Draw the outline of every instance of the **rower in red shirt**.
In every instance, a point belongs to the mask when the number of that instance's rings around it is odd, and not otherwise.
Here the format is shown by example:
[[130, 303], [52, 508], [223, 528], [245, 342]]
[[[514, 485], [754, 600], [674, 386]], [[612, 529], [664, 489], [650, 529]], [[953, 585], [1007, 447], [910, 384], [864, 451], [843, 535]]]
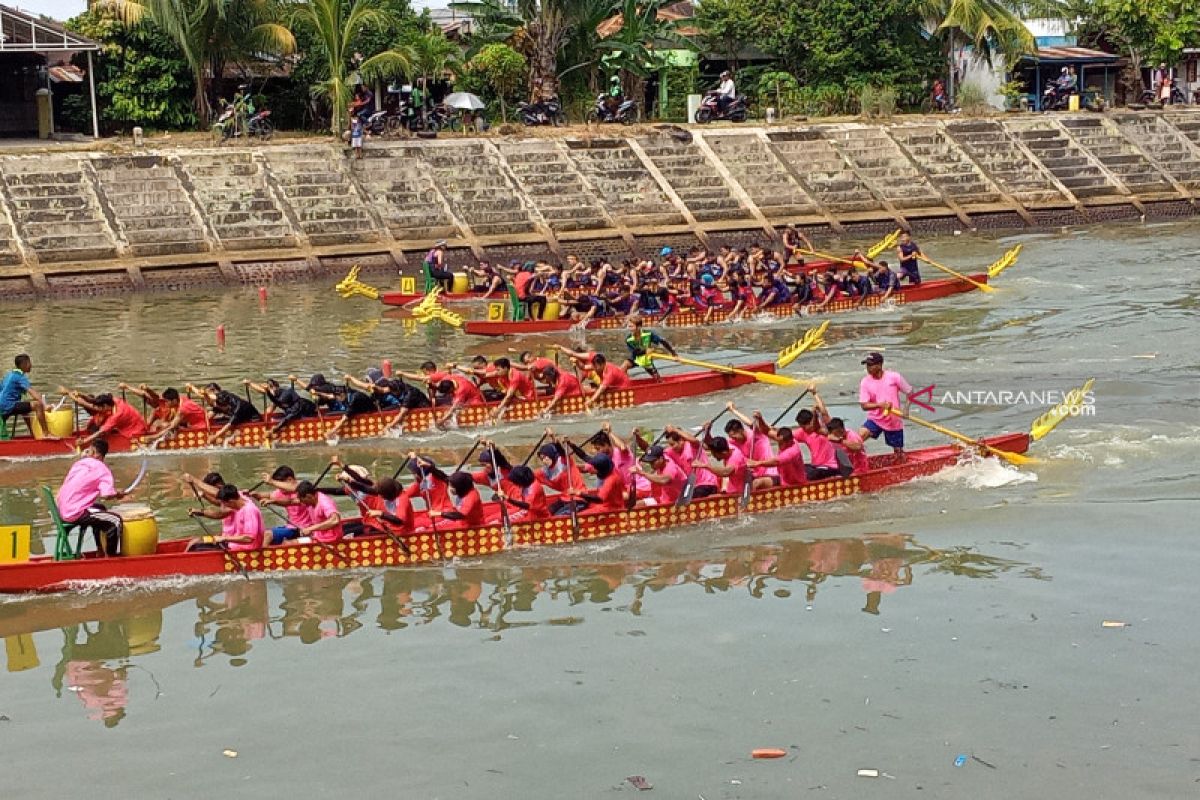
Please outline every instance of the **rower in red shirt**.
[[494, 365], [488, 363], [487, 359], [480, 354], [472, 358], [470, 369], [457, 368], [473, 378], [479, 387], [482, 395], [486, 401], [491, 402], [497, 401], [503, 398], [506, 389], [506, 385], [502, 376]]
[[147, 432], [146, 422], [134, 408], [122, 399], [114, 399], [111, 394], [102, 394], [94, 398], [93, 404], [101, 419], [98, 430], [91, 435], [79, 440], [78, 445], [85, 448], [98, 438], [112, 434], [116, 434], [130, 440], [136, 439]]
[[593, 369], [600, 382], [594, 393], [587, 399], [586, 404], [589, 408], [593, 406], [607, 393], [611, 391], [619, 391], [631, 388], [632, 382], [627, 373], [617, 365], [609, 363], [603, 354], [596, 354], [593, 360]]
[[503, 398], [491, 417], [493, 423], [501, 421], [508, 407], [515, 401], [531, 401], [537, 399], [536, 388], [532, 379], [528, 373], [515, 369], [509, 360], [503, 357], [495, 360], [494, 364], [497, 374], [506, 382], [507, 388]]
[[540, 356], [536, 356], [530, 351], [525, 351], [520, 354], [519, 359], [520, 363], [512, 365], [517, 369], [528, 372], [534, 380], [546, 384], [550, 383], [545, 379], [545, 371], [549, 368], [556, 368], [556, 364], [553, 360]]
[[580, 381], [572, 374], [560, 371], [555, 366], [549, 366], [543, 372], [543, 379], [551, 386], [553, 391], [552, 398], [542, 411], [542, 415], [548, 415], [554, 412], [563, 402], [568, 397], [582, 397], [584, 393]]
[[404, 489], [403, 494], [410, 502], [417, 497], [425, 501], [429, 509], [443, 511], [452, 508], [447, 489], [447, 477], [430, 459], [408, 452], [409, 466], [415, 480]]
[[581, 513], [594, 514], [624, 511], [626, 507], [627, 489], [624, 479], [616, 469], [611, 458], [603, 453], [590, 457], [589, 462], [599, 480], [599, 484], [593, 493], [586, 492], [581, 496], [590, 504]]
[[444, 510], [432, 510], [429, 515], [432, 521], [439, 518], [449, 524], [438, 523], [438, 528], [444, 530], [449, 529], [453, 530], [479, 527], [486, 523], [484, 505], [470, 473], [458, 471], [448, 477], [451, 507]]
[[436, 388], [437, 394], [435, 405], [440, 406], [448, 406], [447, 410], [438, 418], [437, 425], [443, 425], [463, 407], [485, 405], [486, 403], [478, 387], [473, 381], [462, 375], [452, 375], [438, 383]]
[[533, 521], [550, 518], [551, 514], [548, 501], [543, 487], [529, 467], [519, 465], [512, 468], [508, 479], [501, 484], [510, 507], [509, 517], [511, 522], [520, 522]]

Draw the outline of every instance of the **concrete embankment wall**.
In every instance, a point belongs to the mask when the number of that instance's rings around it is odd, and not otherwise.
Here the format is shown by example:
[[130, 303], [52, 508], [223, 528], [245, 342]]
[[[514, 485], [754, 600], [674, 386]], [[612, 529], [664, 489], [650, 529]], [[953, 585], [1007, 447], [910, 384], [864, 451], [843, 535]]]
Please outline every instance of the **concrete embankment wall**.
[[813, 234], [869, 237], [900, 226], [921, 233], [959, 229], [1015, 229], [1144, 217], [1182, 217], [1196, 214], [1200, 197], [1200, 111], [1183, 111], [908, 121], [877, 125], [846, 123], [771, 128], [607, 129], [590, 136], [527, 139], [477, 138], [370, 143], [363, 161], [350, 160], [342, 148], [328, 144], [160, 150], [121, 154], [95, 152], [0, 156], [0, 297], [12, 299], [42, 294], [177, 288], [219, 283], [256, 283], [342, 274], [348, 266], [416, 272], [424, 251], [437, 239], [448, 239], [452, 264], [472, 260], [653, 253], [659, 248], [762, 241], [790, 222]]

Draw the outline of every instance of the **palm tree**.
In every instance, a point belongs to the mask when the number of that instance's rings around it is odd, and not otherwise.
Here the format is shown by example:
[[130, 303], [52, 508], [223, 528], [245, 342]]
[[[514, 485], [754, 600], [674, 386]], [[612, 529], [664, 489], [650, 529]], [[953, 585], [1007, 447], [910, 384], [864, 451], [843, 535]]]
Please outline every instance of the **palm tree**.
[[129, 27], [148, 21], [157, 27], [179, 47], [192, 73], [195, 86], [194, 108], [200, 124], [205, 126], [210, 119], [213, 101], [212, 91], [213, 81], [221, 77], [227, 63], [262, 53], [284, 55], [295, 52], [295, 41], [289, 29], [280, 22], [277, 8], [272, 0], [97, 0], [93, 7], [102, 13], [111, 14]]
[[[957, 44], [972, 43], [978, 57], [990, 64], [993, 52], [998, 52], [1011, 59], [1036, 50], [1035, 39], [1021, 19], [1020, 12], [1028, 4], [1013, 0], [921, 0], [920, 11], [933, 31], [944, 38], [948, 58], [952, 60]], [[951, 63], [947, 93], [952, 97], [954, 93], [954, 71]]]
[[460, 70], [462, 66], [459, 47], [451, 41], [439, 30], [428, 32], [420, 32], [412, 34], [404, 40], [403, 45], [408, 49], [411, 60], [411, 71], [414, 76], [424, 79], [427, 85], [430, 78], [447, 72]]
[[[327, 98], [331, 105], [331, 130], [335, 135], [341, 133], [346, 124], [351, 91], [348, 81], [355, 37], [365, 28], [383, 28], [396, 22], [382, 0], [303, 0], [292, 7], [291, 20], [294, 29], [308, 29], [320, 47], [320, 53], [309, 52], [308, 56], [323, 58], [326, 79], [310, 88], [314, 95]], [[371, 56], [357, 65], [357, 71], [365, 81], [411, 71], [414, 59], [410, 48], [396, 47]]]

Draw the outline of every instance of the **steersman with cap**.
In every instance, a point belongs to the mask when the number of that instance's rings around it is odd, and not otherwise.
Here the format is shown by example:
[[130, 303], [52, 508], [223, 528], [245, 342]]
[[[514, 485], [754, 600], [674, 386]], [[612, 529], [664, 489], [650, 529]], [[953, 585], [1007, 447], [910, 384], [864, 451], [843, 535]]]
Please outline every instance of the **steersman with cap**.
[[895, 454], [902, 459], [904, 455], [904, 438], [903, 421], [899, 416], [888, 413], [892, 408], [900, 409], [902, 405], [900, 395], [911, 393], [912, 387], [899, 372], [884, 369], [884, 358], [880, 352], [871, 352], [862, 361], [867, 373], [860, 382], [859, 402], [862, 409], [867, 412], [867, 417], [859, 432], [864, 440], [877, 438], [882, 434], [887, 445], [891, 446]]

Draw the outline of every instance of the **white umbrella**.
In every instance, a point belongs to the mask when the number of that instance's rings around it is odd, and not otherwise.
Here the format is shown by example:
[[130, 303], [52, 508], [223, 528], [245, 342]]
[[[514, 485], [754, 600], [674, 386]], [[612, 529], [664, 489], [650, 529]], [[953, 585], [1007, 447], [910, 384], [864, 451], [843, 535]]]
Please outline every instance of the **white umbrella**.
[[482, 110], [486, 108], [485, 104], [479, 97], [474, 94], [466, 92], [456, 92], [448, 95], [444, 100], [444, 104], [452, 108], [469, 111]]

